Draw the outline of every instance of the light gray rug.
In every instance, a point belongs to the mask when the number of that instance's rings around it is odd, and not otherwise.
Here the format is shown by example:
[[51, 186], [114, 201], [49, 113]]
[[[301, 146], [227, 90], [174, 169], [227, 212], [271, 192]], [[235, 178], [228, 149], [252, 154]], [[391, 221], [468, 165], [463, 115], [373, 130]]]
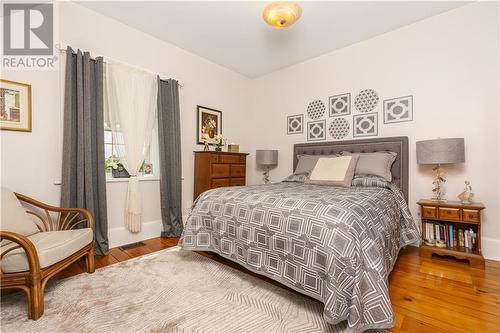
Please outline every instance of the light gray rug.
[[322, 318], [322, 304], [254, 277], [195, 253], [180, 250], [176, 248], [162, 251], [100, 269], [91, 275], [85, 273], [68, 279], [53, 282], [47, 287], [45, 295], [45, 313], [38, 321], [27, 320], [25, 295], [10, 295], [2, 297], [1, 312], [1, 332], [195, 332], [309, 332], [344, 332], [345, 324], [334, 326], [328, 325]]

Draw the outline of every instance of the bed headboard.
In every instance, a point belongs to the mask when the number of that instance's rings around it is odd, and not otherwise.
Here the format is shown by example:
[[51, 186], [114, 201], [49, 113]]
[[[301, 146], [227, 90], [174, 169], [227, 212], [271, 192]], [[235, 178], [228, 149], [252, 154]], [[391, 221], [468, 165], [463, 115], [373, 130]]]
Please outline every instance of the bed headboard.
[[312, 155], [326, 155], [339, 153], [343, 151], [348, 151], [356, 153], [384, 151], [391, 151], [398, 154], [391, 170], [393, 177], [393, 183], [400, 187], [407, 201], [408, 199], [408, 186], [409, 182], [408, 175], [409, 154], [408, 147], [408, 137], [389, 137], [385, 138], [380, 138], [326, 142], [304, 143], [294, 144], [293, 167], [295, 171], [298, 161], [297, 156], [301, 154]]

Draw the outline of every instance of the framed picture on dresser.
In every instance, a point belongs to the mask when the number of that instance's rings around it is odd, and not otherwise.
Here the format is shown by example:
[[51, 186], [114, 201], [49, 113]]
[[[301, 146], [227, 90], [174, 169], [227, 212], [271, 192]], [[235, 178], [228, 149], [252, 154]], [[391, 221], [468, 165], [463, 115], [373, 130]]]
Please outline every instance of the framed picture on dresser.
[[205, 141], [212, 146], [215, 142], [216, 135], [222, 135], [222, 112], [214, 109], [198, 105], [197, 108], [197, 144], [205, 144]]

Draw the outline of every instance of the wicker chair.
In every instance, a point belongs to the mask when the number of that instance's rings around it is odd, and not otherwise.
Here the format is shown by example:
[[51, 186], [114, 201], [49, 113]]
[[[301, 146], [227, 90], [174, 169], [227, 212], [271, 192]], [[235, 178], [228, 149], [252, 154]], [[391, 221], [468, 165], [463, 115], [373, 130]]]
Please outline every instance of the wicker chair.
[[2, 290], [15, 288], [23, 290], [28, 300], [28, 318], [36, 320], [44, 313], [44, 289], [49, 279], [76, 261], [83, 257], [85, 258], [87, 273], [95, 272], [93, 242], [93, 217], [87, 210], [75, 208], [59, 208], [42, 203], [21, 194], [14, 193], [6, 188], [1, 188], [1, 203], [0, 238], [1, 242], [0, 253], [0, 282]]

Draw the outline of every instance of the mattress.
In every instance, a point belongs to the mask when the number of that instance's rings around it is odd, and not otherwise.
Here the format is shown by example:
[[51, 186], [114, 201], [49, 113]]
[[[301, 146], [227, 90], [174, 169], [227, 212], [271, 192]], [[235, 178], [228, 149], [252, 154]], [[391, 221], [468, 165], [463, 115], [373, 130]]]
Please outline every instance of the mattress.
[[403, 195], [396, 185], [375, 177], [357, 177], [350, 188], [304, 184], [300, 182], [284, 182], [275, 184], [222, 188], [210, 190], [200, 195], [189, 214], [180, 243], [183, 248], [190, 250], [211, 251], [236, 262], [248, 269], [277, 281], [297, 291], [320, 301], [324, 304], [324, 319], [332, 325], [347, 319], [349, 332], [360, 332], [368, 329], [393, 327], [394, 319], [388, 288], [388, 276], [396, 260], [401, 246], [420, 243], [418, 227], [411, 215]]

